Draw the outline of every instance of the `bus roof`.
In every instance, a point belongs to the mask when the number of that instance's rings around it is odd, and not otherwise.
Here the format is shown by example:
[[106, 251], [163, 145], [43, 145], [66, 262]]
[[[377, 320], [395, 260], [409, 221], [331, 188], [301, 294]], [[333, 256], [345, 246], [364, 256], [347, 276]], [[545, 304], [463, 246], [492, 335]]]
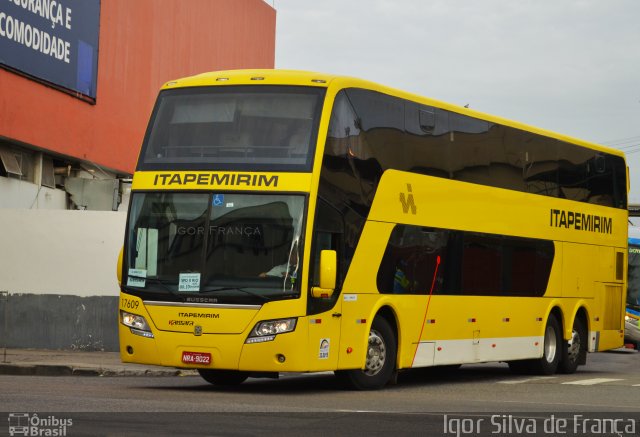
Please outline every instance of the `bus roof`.
[[623, 157], [625, 156], [622, 151], [541, 128], [445, 102], [411, 93], [362, 79], [307, 71], [268, 69], [247, 69], [243, 70], [230, 70], [209, 72], [170, 81], [164, 84], [161, 89], [168, 89], [204, 86], [255, 85], [282, 85], [305, 86], [345, 88], [364, 88], [446, 110], [526, 131]]

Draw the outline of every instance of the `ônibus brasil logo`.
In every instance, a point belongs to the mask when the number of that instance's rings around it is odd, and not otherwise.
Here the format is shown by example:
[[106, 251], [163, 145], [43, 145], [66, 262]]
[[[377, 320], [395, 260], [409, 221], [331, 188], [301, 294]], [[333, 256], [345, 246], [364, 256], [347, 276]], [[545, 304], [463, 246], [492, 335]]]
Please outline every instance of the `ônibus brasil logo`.
[[49, 415], [41, 417], [36, 413], [9, 413], [8, 418], [9, 436], [39, 436], [60, 437], [67, 436], [67, 431], [73, 424], [72, 418], [60, 418], [53, 415]]

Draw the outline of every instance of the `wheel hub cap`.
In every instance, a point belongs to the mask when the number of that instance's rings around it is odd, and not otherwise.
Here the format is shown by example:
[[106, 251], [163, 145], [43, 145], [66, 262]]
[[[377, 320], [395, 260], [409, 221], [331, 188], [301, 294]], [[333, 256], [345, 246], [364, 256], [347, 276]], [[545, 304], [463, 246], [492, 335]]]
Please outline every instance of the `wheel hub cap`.
[[577, 360], [580, 350], [580, 337], [577, 331], [573, 329], [572, 334], [572, 338], [568, 342], [568, 348], [567, 352], [568, 356], [571, 361]]
[[386, 347], [382, 338], [378, 332], [372, 330], [369, 335], [369, 339], [368, 346], [366, 364], [364, 373], [370, 376], [377, 374], [382, 368], [386, 360]]
[[555, 333], [552, 327], [547, 327], [545, 337], [545, 342], [544, 346], [545, 350], [545, 355], [547, 362], [552, 363], [555, 358], [557, 350], [556, 338]]

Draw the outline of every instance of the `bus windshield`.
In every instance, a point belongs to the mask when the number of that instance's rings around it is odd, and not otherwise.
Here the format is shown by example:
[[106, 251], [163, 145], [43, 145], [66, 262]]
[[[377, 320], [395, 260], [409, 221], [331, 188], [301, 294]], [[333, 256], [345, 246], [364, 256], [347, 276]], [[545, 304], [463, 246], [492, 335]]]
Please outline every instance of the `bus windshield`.
[[310, 171], [324, 92], [322, 88], [288, 86], [219, 86], [215, 87], [198, 87], [167, 90], [160, 93], [143, 146], [138, 170], [184, 169], [197, 170], [219, 170], [234, 169], [284, 171]]
[[627, 304], [633, 308], [640, 309], [640, 244], [632, 244], [630, 243], [628, 247], [628, 281]]
[[256, 300], [260, 302], [276, 298], [295, 297], [299, 295], [301, 240], [305, 198], [301, 195], [279, 195], [208, 192], [194, 193], [152, 192], [132, 194], [125, 255], [126, 264], [124, 283], [129, 292], [159, 293], [161, 298], [171, 295], [186, 296], [207, 296], [221, 302]]

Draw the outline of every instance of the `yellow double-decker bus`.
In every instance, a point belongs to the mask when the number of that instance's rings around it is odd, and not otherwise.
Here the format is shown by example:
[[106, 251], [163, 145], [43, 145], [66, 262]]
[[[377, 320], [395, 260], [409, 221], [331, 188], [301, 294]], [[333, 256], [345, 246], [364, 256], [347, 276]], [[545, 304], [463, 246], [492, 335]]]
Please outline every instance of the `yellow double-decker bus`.
[[276, 376], [283, 372], [333, 371], [356, 389], [378, 389], [394, 379], [402, 369], [504, 360], [515, 372], [570, 373], [586, 361], [587, 353], [619, 347], [623, 344], [626, 282], [628, 172], [622, 152], [354, 78], [295, 71], [238, 70], [208, 73], [166, 83], [161, 90], [149, 124], [134, 177], [120, 273], [119, 335], [122, 361], [195, 369], [212, 384], [238, 384], [250, 376]]

